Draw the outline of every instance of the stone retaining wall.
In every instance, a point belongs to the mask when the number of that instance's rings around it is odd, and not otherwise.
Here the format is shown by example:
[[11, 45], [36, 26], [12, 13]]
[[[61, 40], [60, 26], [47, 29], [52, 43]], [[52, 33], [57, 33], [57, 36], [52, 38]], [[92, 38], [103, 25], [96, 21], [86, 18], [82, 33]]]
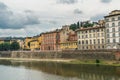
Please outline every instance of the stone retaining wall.
[[68, 59], [97, 59], [112, 60], [120, 60], [120, 50], [66, 50], [62, 51], [57, 51], [59, 52], [55, 51], [48, 51], [44, 52], [36, 51], [1, 51], [0, 54], [1, 57], [5, 57], [18, 58], [31, 58], [46, 59], [44, 58], [49, 59], [61, 58]]

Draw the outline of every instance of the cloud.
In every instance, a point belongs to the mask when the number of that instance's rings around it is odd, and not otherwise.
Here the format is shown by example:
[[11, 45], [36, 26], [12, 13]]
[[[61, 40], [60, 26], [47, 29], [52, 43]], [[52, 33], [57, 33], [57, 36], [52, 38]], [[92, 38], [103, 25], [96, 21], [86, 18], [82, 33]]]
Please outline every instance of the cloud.
[[102, 3], [109, 3], [113, 0], [101, 0]]
[[40, 23], [38, 16], [35, 15], [32, 11], [28, 10], [27, 11], [15, 12], [9, 9], [4, 3], [0, 2], [0, 29], [20, 29], [26, 26], [27, 25], [41, 24]]
[[74, 14], [82, 14], [84, 12], [80, 11], [82, 10], [76, 9], [74, 10]]
[[0, 9], [6, 9], [7, 7], [5, 4], [0, 2]]
[[91, 17], [90, 20], [95, 21], [97, 21], [103, 19], [103, 16], [104, 18], [105, 14], [98, 14], [96, 15]]
[[57, 0], [57, 3], [62, 4], [74, 4], [78, 2], [78, 0]]

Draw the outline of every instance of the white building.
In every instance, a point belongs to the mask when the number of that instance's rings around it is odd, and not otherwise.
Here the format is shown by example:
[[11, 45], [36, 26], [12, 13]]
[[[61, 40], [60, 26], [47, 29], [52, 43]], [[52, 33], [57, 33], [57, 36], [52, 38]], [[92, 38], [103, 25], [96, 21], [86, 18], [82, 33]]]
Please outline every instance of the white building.
[[120, 10], [115, 10], [110, 13], [108, 14], [110, 15], [105, 16], [105, 20], [106, 34], [106, 48], [109, 49], [120, 49]]
[[100, 49], [104, 49], [105, 47], [105, 27], [103, 26], [97, 25], [99, 26], [90, 27], [86, 28], [82, 28], [78, 30], [77, 31], [78, 45], [78, 49], [81, 50], [89, 50]]

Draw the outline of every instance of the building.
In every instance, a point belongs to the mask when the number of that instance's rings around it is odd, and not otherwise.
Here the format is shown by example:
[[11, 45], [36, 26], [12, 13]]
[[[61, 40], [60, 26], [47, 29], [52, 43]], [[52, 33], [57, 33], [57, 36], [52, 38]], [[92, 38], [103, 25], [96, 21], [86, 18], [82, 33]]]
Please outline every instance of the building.
[[76, 29], [78, 41], [78, 49], [81, 50], [89, 50], [100, 49], [104, 49], [105, 45], [105, 27], [104, 26], [96, 25], [96, 26], [85, 28], [81, 28], [77, 30]]
[[65, 42], [61, 42], [60, 45], [61, 50], [67, 50], [72, 49], [73, 50], [77, 49], [77, 35], [74, 31], [73, 33], [71, 32], [69, 33], [68, 34], [68, 38]]
[[120, 49], [120, 10], [115, 10], [111, 12], [110, 11], [109, 15], [108, 15], [104, 17], [105, 19], [106, 35], [106, 48], [109, 49]]
[[40, 50], [40, 48], [38, 40], [33, 40], [31, 41], [30, 42], [30, 49], [33, 50]]
[[44, 51], [49, 50], [54, 51], [59, 50], [59, 30], [57, 28], [57, 30], [44, 33], [42, 33], [42, 39], [41, 50]]
[[60, 48], [61, 50], [70, 49], [76, 49], [77, 48], [76, 45], [77, 40], [75, 40], [76, 36], [75, 32], [69, 28], [69, 25], [62, 26], [62, 29], [60, 31]]
[[33, 37], [26, 37], [24, 41], [24, 49], [26, 50], [30, 50], [30, 41], [34, 40], [31, 38]]
[[60, 31], [60, 43], [64, 43], [64, 42], [68, 41], [69, 33], [74, 31], [70, 29], [69, 30], [69, 25], [62, 26], [62, 29]]
[[39, 48], [41, 51], [41, 46], [43, 39], [43, 35], [41, 33], [39, 37], [38, 35], [38, 38]]

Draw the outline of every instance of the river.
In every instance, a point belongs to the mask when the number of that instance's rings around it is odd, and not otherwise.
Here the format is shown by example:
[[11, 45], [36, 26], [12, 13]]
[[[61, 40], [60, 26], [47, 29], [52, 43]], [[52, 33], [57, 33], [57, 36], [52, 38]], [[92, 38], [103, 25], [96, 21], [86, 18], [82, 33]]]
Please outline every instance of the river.
[[0, 80], [120, 80], [120, 67], [106, 66], [90, 65], [73, 64], [69, 64], [54, 62], [39, 62], [37, 61], [27, 62], [8, 60], [0, 60]]

